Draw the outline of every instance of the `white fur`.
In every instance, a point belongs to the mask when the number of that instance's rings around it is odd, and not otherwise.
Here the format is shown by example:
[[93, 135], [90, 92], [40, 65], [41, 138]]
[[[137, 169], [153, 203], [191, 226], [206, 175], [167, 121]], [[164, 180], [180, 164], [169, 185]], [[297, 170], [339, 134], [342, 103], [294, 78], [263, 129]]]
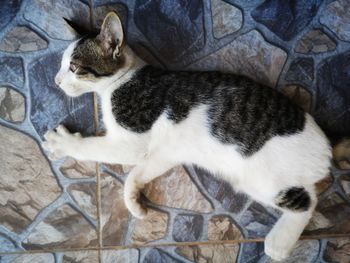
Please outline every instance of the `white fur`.
[[289, 187], [302, 186], [310, 192], [312, 197], [312, 208], [305, 213], [286, 211], [266, 238], [265, 251], [268, 255], [277, 260], [287, 257], [311, 217], [316, 201], [314, 184], [327, 175], [331, 154], [328, 142], [322, 131], [317, 126], [310, 115], [306, 114], [306, 123], [303, 132], [288, 136], [276, 136], [267, 141], [259, 151], [250, 157], [243, 157], [237, 150], [236, 146], [223, 144], [212, 136], [207, 125], [207, 105], [203, 104], [198, 106], [191, 111], [187, 119], [177, 124], [167, 119], [165, 111], [154, 124], [151, 130], [143, 134], [134, 133], [126, 130], [116, 123], [111, 110], [111, 93], [131, 77], [144, 64], [130, 49], [126, 47], [126, 66], [112, 77], [93, 83], [79, 81], [69, 71], [69, 58], [75, 44], [74, 42], [64, 53], [60, 71], [56, 77], [61, 84], [62, 89], [69, 95], [74, 96], [85, 92], [96, 91], [101, 96], [102, 104], [103, 118], [107, 131], [104, 137], [81, 138], [81, 136], [71, 134], [61, 126], [56, 131], [49, 131], [45, 136], [46, 141], [43, 146], [49, 151], [51, 158], [59, 158], [67, 155], [80, 160], [87, 160], [112, 163], [131, 164], [137, 165], [130, 173], [125, 184], [125, 204], [134, 216], [142, 218], [148, 211], [137, 202], [139, 193], [143, 186], [169, 169], [179, 164], [197, 164], [218, 176], [228, 181], [237, 189], [246, 193], [259, 202], [277, 208], [274, 203], [274, 199], [279, 192]]

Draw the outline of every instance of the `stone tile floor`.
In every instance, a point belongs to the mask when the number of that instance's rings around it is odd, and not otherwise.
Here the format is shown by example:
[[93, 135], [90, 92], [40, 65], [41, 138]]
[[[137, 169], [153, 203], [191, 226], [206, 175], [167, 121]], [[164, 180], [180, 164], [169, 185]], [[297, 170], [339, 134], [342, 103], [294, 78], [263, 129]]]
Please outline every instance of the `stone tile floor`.
[[116, 165], [77, 162], [71, 159], [49, 162], [40, 145], [43, 133], [63, 122], [72, 132], [79, 131], [86, 135], [104, 132], [97, 106], [98, 100], [92, 93], [75, 99], [68, 99], [54, 84], [53, 78], [58, 69], [62, 51], [76, 37], [61, 17], [72, 19], [91, 28], [97, 28], [108, 11], [114, 10], [121, 16], [130, 45], [142, 57], [151, 64], [173, 69], [200, 70], [220, 70], [244, 74], [281, 91], [313, 115], [332, 140], [334, 147], [334, 164], [327, 179], [318, 184], [320, 201], [315, 214], [292, 255], [285, 262], [350, 262], [350, 139], [350, 55], [350, 2], [346, 0], [279, 1], [275, 0], [194, 0], [190, 1], [174, 0], [149, 1], [143, 0], [48, 0], [9, 0], [0, 2], [0, 216], [0, 262], [83, 262], [151, 262], [272, 262], [263, 252], [263, 238], [279, 216], [277, 212], [256, 203], [197, 167], [177, 167], [149, 184], [142, 193], [152, 211], [142, 222], [130, 216], [122, 201], [123, 183], [131, 167]]

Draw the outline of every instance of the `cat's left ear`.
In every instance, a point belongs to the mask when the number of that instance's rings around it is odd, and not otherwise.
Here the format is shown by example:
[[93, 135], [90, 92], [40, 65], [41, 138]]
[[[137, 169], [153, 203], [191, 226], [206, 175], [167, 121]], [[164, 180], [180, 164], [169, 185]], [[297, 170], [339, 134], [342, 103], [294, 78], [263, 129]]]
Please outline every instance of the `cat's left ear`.
[[112, 56], [114, 59], [120, 56], [121, 52], [124, 42], [124, 34], [121, 21], [120, 20], [117, 14], [113, 12], [109, 12], [111, 13], [108, 13], [103, 22], [100, 33], [97, 37], [101, 42], [102, 47], [104, 51], [107, 56]]

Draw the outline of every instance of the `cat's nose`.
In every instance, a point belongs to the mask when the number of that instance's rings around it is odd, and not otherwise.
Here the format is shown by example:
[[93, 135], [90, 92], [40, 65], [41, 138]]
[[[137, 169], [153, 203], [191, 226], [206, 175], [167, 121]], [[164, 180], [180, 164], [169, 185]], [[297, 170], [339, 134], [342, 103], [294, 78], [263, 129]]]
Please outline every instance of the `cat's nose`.
[[56, 75], [55, 80], [56, 85], [60, 86], [59, 85], [61, 84], [62, 80], [58, 75], [57, 77]]

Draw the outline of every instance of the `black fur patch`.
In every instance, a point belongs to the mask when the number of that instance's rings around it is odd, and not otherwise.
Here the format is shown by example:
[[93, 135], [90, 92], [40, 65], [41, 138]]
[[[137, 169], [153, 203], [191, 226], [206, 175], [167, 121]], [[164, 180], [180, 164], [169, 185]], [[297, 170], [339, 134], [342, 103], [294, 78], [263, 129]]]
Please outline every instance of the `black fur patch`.
[[280, 192], [276, 198], [276, 205], [282, 208], [286, 208], [292, 210], [302, 212], [302, 211], [306, 211], [310, 208], [311, 200], [309, 193], [302, 187], [293, 187], [288, 189], [287, 189]]
[[162, 112], [166, 111], [168, 118], [176, 123], [180, 122], [187, 117], [192, 108], [200, 104], [208, 104], [208, 123], [214, 137], [227, 144], [238, 144], [243, 155], [250, 156], [260, 149], [266, 141], [276, 135], [288, 135], [303, 131], [305, 120], [304, 112], [277, 91], [259, 84], [245, 77], [217, 72], [199, 72], [167, 71], [155, 68], [151, 66], [147, 66], [142, 69], [128, 82], [124, 84], [112, 94], [112, 101], [113, 113], [117, 122], [127, 129], [137, 132], [145, 132], [150, 129]]

